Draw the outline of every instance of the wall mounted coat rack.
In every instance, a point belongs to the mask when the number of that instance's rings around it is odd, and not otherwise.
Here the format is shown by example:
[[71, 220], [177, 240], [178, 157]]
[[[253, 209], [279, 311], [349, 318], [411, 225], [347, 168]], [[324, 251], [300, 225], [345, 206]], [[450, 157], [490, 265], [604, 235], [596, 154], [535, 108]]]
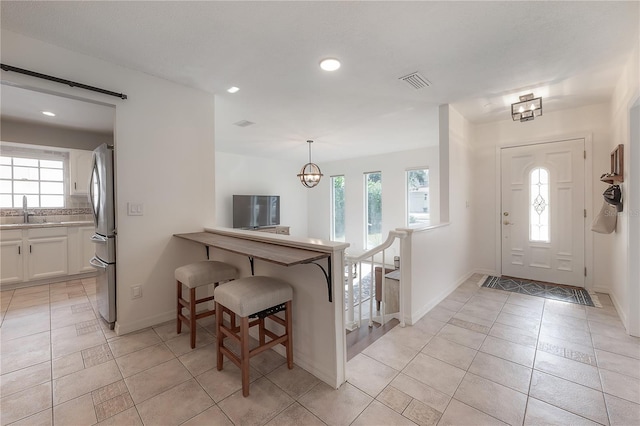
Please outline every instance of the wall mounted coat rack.
[[619, 144], [611, 153], [611, 171], [602, 175], [600, 179], [603, 183], [604, 182], [611, 184], [615, 184], [624, 182], [624, 144]]

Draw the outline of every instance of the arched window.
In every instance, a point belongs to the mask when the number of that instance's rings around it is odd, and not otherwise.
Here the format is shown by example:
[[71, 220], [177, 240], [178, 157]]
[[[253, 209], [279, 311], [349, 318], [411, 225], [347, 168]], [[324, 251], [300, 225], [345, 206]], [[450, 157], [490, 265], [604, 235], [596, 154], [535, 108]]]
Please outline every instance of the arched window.
[[540, 242], [550, 242], [549, 219], [549, 210], [550, 206], [549, 193], [549, 171], [543, 168], [534, 168], [530, 174], [530, 240]]

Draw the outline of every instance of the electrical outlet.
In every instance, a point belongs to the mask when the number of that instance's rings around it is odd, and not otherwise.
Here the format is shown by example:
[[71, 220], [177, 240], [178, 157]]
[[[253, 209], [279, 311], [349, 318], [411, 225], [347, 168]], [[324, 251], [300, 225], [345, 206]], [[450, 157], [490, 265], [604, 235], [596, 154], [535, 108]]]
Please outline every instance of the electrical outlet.
[[142, 286], [140, 285], [136, 285], [138, 286], [132, 286], [131, 289], [131, 297], [132, 299], [141, 298], [142, 296]]

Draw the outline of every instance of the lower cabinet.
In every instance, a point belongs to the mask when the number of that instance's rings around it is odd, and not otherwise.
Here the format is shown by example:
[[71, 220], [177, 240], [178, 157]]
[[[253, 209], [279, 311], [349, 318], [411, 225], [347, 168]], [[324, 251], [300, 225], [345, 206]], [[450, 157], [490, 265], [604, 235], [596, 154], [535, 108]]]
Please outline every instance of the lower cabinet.
[[[68, 274], [68, 239], [65, 228], [50, 228], [53, 229], [64, 229], [64, 235], [42, 237], [38, 237], [30, 235], [26, 242], [25, 253], [28, 249], [27, 265], [26, 274], [27, 280], [34, 280], [62, 276]], [[29, 230], [30, 233], [37, 230]], [[38, 236], [41, 233], [33, 233]]]
[[89, 263], [95, 248], [90, 239], [94, 229], [92, 225], [88, 227], [59, 227], [6, 230], [1, 231], [0, 246], [0, 284], [11, 284], [38, 280], [43, 279], [91, 272], [95, 270]]
[[21, 230], [11, 230], [9, 231], [3, 231], [0, 241], [0, 283], [7, 284], [20, 282], [24, 281], [23, 242]]

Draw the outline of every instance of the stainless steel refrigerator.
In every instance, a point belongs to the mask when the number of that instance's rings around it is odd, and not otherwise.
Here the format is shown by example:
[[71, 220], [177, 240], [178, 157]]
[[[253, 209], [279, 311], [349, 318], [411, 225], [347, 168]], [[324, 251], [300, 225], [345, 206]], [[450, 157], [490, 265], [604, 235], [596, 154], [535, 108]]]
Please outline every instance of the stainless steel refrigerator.
[[103, 319], [113, 328], [116, 320], [116, 234], [113, 161], [113, 146], [104, 144], [93, 150], [92, 168], [89, 186], [89, 196], [94, 218], [95, 230], [91, 239], [95, 244], [95, 255], [89, 263], [97, 270], [96, 283], [96, 294], [98, 310]]

